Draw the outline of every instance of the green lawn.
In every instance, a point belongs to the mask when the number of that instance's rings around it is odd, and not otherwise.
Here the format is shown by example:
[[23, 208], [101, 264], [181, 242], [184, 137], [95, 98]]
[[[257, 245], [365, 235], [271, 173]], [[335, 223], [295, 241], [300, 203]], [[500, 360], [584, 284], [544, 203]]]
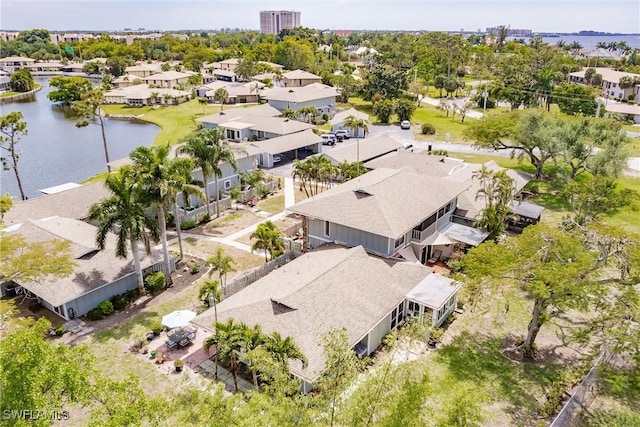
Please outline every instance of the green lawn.
[[133, 107], [122, 105], [106, 105], [101, 106], [107, 115], [135, 115], [138, 119], [158, 125], [161, 129], [155, 139], [154, 144], [174, 144], [196, 128], [196, 124], [195, 119], [208, 115], [214, 114], [220, 111], [220, 105], [208, 105], [204, 106], [196, 100], [192, 100], [176, 106], [158, 107], [147, 106], [139, 107]]
[[[22, 92], [18, 92], [10, 91], [12, 92], [7, 92], [0, 94], [0, 98], [3, 98], [12, 96], [22, 94]], [[41, 84], [35, 83], [34, 84], [34, 90], [42, 86]]]
[[257, 206], [260, 210], [274, 214], [280, 212], [284, 210], [284, 203], [285, 195], [276, 195], [278, 196], [273, 196], [259, 203]]

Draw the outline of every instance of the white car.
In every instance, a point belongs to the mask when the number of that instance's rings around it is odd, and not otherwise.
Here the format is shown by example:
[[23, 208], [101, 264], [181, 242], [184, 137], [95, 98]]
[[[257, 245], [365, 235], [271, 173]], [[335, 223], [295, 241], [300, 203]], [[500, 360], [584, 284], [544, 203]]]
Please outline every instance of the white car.
[[410, 129], [411, 127], [411, 123], [407, 120], [403, 120], [400, 124], [401, 129]]
[[323, 145], [328, 145], [332, 146], [336, 144], [337, 140], [335, 136], [336, 135], [324, 134], [322, 135], [320, 135], [323, 140]]
[[350, 131], [348, 130], [338, 130], [334, 132], [337, 137], [341, 137], [340, 136], [344, 139], [349, 139], [350, 137]]
[[282, 161], [282, 158], [278, 155], [274, 155], [273, 158], [273, 162], [274, 164], [278, 163]]

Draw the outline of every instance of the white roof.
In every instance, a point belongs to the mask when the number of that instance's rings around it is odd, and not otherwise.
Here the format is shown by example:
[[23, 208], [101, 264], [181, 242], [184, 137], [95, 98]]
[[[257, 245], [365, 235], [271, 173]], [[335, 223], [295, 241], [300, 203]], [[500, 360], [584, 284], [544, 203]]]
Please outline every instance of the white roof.
[[286, 79], [317, 79], [321, 80], [321, 77], [309, 72], [302, 70], [297, 69], [299, 70], [290, 71], [282, 75]]
[[420, 303], [435, 310], [439, 309], [454, 295], [461, 286], [461, 284], [450, 279], [436, 274], [430, 274], [423, 279], [410, 291], [406, 294], [406, 298]]
[[76, 183], [72, 182], [68, 182], [70, 183], [67, 183], [39, 190], [41, 193], [48, 194], [52, 194], [71, 189], [81, 187], [81, 184]]
[[474, 246], [480, 245], [488, 236], [490, 234], [475, 228], [456, 223], [451, 222], [439, 231], [448, 237], [457, 241]]
[[640, 105], [634, 105], [623, 103], [608, 103], [605, 107], [606, 112], [623, 114], [640, 115]]
[[339, 124], [343, 122], [346, 118], [350, 116], [354, 116], [358, 119], [362, 119], [363, 120], [368, 121], [369, 117], [368, 114], [359, 111], [351, 107], [350, 109], [337, 113], [330, 122], [332, 124]]
[[[599, 67], [595, 67], [596, 73], [602, 75], [603, 81], [618, 83], [621, 77], [627, 76], [640, 78], [640, 74], [636, 74], [632, 73], [617, 71], [609, 68]], [[571, 76], [579, 77], [584, 79], [586, 68], [581, 71], [575, 72], [568, 74]]]
[[297, 103], [305, 102], [327, 98], [335, 98], [338, 94], [336, 88], [319, 83], [315, 83], [301, 87], [278, 87], [266, 90], [262, 93], [262, 97], [269, 100]]
[[190, 77], [193, 74], [189, 74], [175, 71], [168, 71], [141, 78], [144, 80], [162, 80], [167, 81], [172, 80], [176, 80]]

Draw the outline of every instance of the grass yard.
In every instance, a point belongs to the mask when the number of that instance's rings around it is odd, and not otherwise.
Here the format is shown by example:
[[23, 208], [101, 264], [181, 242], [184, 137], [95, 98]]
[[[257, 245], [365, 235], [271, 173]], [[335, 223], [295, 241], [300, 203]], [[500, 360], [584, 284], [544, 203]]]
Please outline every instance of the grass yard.
[[257, 204], [257, 208], [263, 211], [268, 212], [273, 214], [278, 213], [284, 210], [285, 198], [284, 193], [279, 195], [271, 196]]
[[208, 104], [204, 106], [196, 100], [192, 100], [176, 106], [156, 107], [151, 106], [133, 107], [122, 105], [103, 105], [102, 108], [107, 115], [132, 115], [141, 120], [158, 125], [161, 129], [155, 139], [154, 144], [174, 144], [191, 132], [196, 129], [196, 124], [195, 119], [220, 112], [220, 106], [216, 105]]
[[[11, 91], [9, 92], [5, 92], [1, 94], [0, 93], [0, 98], [11, 97], [9, 96], [19, 95], [23, 94], [23, 92], [19, 92]], [[43, 85], [36, 83], [34, 83], [34, 90], [41, 87]]]

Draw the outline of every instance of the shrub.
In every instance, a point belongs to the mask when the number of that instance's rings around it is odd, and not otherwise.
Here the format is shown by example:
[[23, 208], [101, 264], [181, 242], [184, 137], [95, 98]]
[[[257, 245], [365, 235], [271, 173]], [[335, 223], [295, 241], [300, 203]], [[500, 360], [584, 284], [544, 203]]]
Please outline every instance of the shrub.
[[330, 121], [329, 120], [329, 115], [327, 113], [323, 113], [322, 116], [322, 120], [326, 122]]
[[179, 359], [175, 359], [177, 360], [174, 360], [174, 366], [177, 368], [181, 368], [185, 365], [184, 364], [183, 360]]
[[433, 135], [436, 133], [436, 129], [435, 128], [432, 124], [428, 123], [424, 123], [421, 127], [421, 133], [424, 135]]
[[201, 224], [209, 222], [211, 220], [211, 216], [207, 213], [206, 213], [202, 215], [201, 215], [198, 220], [199, 224]]
[[191, 220], [185, 220], [181, 222], [180, 225], [181, 230], [187, 230], [195, 228], [197, 224], [196, 223], [195, 221]]
[[114, 308], [112, 303], [108, 300], [105, 300], [98, 304], [99, 305], [95, 308], [97, 309], [102, 313], [103, 317], [106, 317], [114, 312]]
[[193, 274], [197, 274], [200, 270], [200, 265], [197, 263], [193, 263], [190, 267], [190, 273]]
[[138, 298], [140, 294], [138, 288], [135, 288], [128, 291], [124, 294], [124, 296], [128, 302], [130, 302]]
[[148, 275], [145, 279], [145, 289], [150, 293], [154, 293], [164, 288], [166, 281], [164, 273], [161, 271], [159, 271]]
[[54, 331], [56, 336], [61, 336], [64, 334], [65, 330], [64, 324], [59, 326], [54, 329]]
[[128, 300], [125, 293], [120, 295], [117, 295], [111, 298], [110, 300], [113, 306], [114, 310], [118, 311], [123, 309], [127, 306], [129, 301]]
[[150, 326], [151, 331], [155, 334], [158, 335], [163, 331], [164, 327], [160, 321], [159, 320], [155, 320], [157, 321], [152, 322]]
[[103, 319], [104, 317], [101, 311], [96, 308], [91, 310], [87, 313], [87, 318], [92, 321], [95, 321]]

